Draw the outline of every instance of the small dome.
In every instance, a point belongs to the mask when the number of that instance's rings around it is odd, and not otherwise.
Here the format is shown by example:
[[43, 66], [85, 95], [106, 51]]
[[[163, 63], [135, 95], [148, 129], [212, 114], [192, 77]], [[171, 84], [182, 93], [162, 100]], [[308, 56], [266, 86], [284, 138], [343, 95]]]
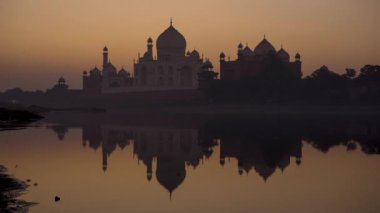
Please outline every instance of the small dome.
[[94, 69], [89, 72], [91, 73], [100, 73], [100, 71], [96, 66]]
[[161, 34], [160, 34], [158, 38], [157, 37], [157, 42], [156, 44], [158, 49], [170, 49], [168, 50], [175, 49], [183, 49], [185, 52], [186, 46], [186, 41], [184, 36], [179, 32], [171, 25]]
[[270, 166], [264, 163], [265, 164], [256, 164], [254, 168], [255, 168], [255, 170], [263, 179], [265, 181], [275, 172], [276, 168], [277, 167]]
[[105, 46], [103, 49], [103, 51], [108, 51], [108, 48]]
[[243, 47], [243, 45], [244, 44], [240, 43], [239, 42], [238, 49], [242, 49]]
[[116, 68], [111, 62], [109, 62], [106, 67], [107, 70], [110, 71], [115, 71], [115, 73], [117, 69]]
[[208, 59], [204, 62], [203, 67], [203, 68], [210, 69], [214, 68], [213, 67], [213, 66], [210, 60]]
[[195, 168], [199, 165], [200, 161], [199, 158], [192, 158], [191, 160], [186, 162], [189, 167], [190, 165], [194, 168]]
[[254, 56], [254, 52], [247, 46], [243, 49], [242, 54], [243, 56], [247, 57]]
[[301, 57], [301, 56], [298, 52], [295, 56], [296, 59], [300, 59]]
[[186, 55], [188, 56], [192, 53], [190, 51], [187, 51]]
[[190, 55], [190, 58], [199, 60], [200, 59], [200, 55], [198, 51], [197, 50], [193, 50]]
[[220, 158], [220, 162], [219, 160], [220, 165], [223, 165], [221, 166], [225, 165], [225, 159], [224, 158]]
[[325, 65], [324, 65], [319, 69], [321, 70], [328, 71], [330, 69]]
[[83, 75], [87, 75], [88, 74], [87, 71], [83, 71]]
[[224, 52], [221, 52], [219, 56], [221, 58], [225, 58], [225, 56]]
[[60, 83], [65, 83], [65, 79], [62, 77], [60, 77], [58, 81]]
[[299, 166], [301, 163], [301, 159], [299, 158], [297, 158], [296, 161], [297, 166]]
[[254, 51], [254, 54], [260, 56], [270, 54], [275, 54], [276, 52], [276, 51], [273, 45], [264, 38], [256, 47]]
[[94, 69], [89, 72], [90, 74], [90, 76], [94, 77], [94, 76], [98, 77], [101, 76], [101, 71], [98, 69], [96, 68]]
[[281, 61], [285, 61], [289, 62], [290, 60], [290, 56], [287, 51], [282, 48], [277, 52], [277, 55], [280, 59]]
[[113, 76], [117, 75], [117, 70], [115, 66], [110, 62], [104, 67], [103, 72], [103, 74], [106, 76]]
[[153, 40], [150, 36], [147, 41], [149, 43], [153, 43]]
[[244, 170], [242, 169], [245, 169], [241, 166], [238, 166], [238, 171], [239, 175], [242, 175]]
[[123, 67], [118, 73], [119, 77], [120, 76], [126, 77], [130, 75], [129, 74]]
[[150, 181], [151, 181], [152, 177], [152, 173], [150, 172], [148, 172], [147, 175], [147, 180]]

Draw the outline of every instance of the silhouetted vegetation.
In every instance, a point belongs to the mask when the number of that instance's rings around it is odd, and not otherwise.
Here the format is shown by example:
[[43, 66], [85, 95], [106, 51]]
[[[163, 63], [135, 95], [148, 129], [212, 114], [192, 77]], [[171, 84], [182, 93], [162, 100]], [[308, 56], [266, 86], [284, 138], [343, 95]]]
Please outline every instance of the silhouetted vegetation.
[[181, 106], [197, 106], [206, 103], [228, 103], [239, 104], [243, 103], [254, 104], [285, 105], [353, 105], [378, 105], [380, 101], [380, 65], [366, 65], [358, 71], [348, 68], [344, 74], [339, 74], [324, 66], [316, 70], [311, 74], [303, 78], [301, 73], [296, 73], [275, 57], [266, 57], [263, 63], [263, 71], [251, 77], [243, 77], [239, 80], [217, 80], [217, 73], [213, 71], [211, 63], [203, 67], [203, 71], [198, 74], [199, 90], [191, 93], [182, 91], [169, 93], [164, 92], [116, 94], [108, 94], [92, 96], [84, 93], [80, 90], [69, 90], [67, 84], [58, 84], [46, 92], [40, 91], [24, 91], [19, 88], [10, 89], [0, 94], [0, 102], [16, 104], [27, 106], [33, 105], [44, 108], [57, 109], [91, 108], [95, 107], [100, 108], [163, 108]]
[[23, 128], [28, 124], [34, 121], [36, 121], [42, 119], [43, 117], [37, 114], [24, 110], [12, 110], [1, 108], [0, 109], [0, 131], [7, 130], [9, 130]]
[[27, 189], [28, 185], [24, 182], [16, 179], [5, 173], [7, 172], [6, 168], [0, 165], [0, 212], [26, 212], [28, 211], [28, 207], [33, 204], [34, 203], [32, 203], [17, 199], [17, 197], [21, 196], [23, 192]]
[[278, 103], [325, 104], [376, 104], [380, 103], [380, 65], [367, 65], [362, 68], [357, 76], [357, 71], [348, 68], [345, 73], [341, 75], [324, 66], [315, 71], [310, 75], [302, 79], [301, 76], [297, 76], [285, 67], [274, 58], [267, 58], [265, 64], [265, 70], [253, 77], [234, 81], [214, 80], [209, 80], [209, 85], [199, 88], [208, 100], [219, 102], [239, 102], [262, 103]]

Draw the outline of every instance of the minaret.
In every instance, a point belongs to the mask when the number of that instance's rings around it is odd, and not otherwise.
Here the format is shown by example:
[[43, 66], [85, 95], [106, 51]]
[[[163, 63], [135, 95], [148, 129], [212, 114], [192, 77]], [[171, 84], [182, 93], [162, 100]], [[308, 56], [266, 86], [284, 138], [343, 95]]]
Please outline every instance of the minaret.
[[148, 58], [149, 60], [153, 60], [153, 40], [150, 36], [147, 41], [147, 50]]
[[103, 69], [106, 67], [109, 62], [108, 59], [108, 48], [105, 46], [103, 49]]
[[295, 61], [297, 62], [301, 62], [301, 56], [298, 52], [295, 56]]
[[297, 74], [298, 77], [302, 77], [302, 67], [301, 56], [298, 52], [295, 57], [295, 70]]
[[223, 62], [225, 62], [225, 55], [222, 51], [219, 56], [221, 64]]
[[238, 47], [238, 51], [237, 56], [238, 54], [238, 59], [241, 59], [243, 50], [243, 46], [242, 43], [239, 43]]

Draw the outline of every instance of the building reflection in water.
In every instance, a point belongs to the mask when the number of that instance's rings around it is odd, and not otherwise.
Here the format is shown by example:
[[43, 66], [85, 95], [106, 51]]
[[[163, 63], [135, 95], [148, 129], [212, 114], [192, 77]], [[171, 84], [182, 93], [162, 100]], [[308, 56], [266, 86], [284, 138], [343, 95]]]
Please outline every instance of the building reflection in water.
[[153, 162], [156, 162], [156, 169], [155, 173], [157, 181], [171, 193], [184, 181], [186, 174], [186, 166], [197, 167], [204, 156], [210, 156], [211, 153], [208, 147], [204, 148], [198, 143], [198, 131], [195, 129], [186, 129], [141, 127], [119, 126], [110, 126], [90, 125], [83, 128], [83, 145], [86, 146], [88, 144], [91, 148], [96, 150], [101, 147], [102, 151], [102, 161], [103, 171], [107, 170], [108, 158], [118, 145], [122, 149], [124, 149], [133, 142], [133, 154], [138, 157], [138, 161], [143, 163], [146, 167], [146, 177], [149, 182], [152, 178], [153, 174]]
[[[304, 141], [322, 152], [326, 152], [332, 147], [340, 145], [346, 146], [348, 151], [357, 149], [359, 145], [365, 154], [380, 154], [380, 124], [376, 121], [366, 120], [326, 119], [311, 119], [307, 121], [303, 118], [299, 120], [295, 119], [236, 119], [225, 118], [219, 119], [204, 120], [183, 126], [174, 124], [170, 126], [167, 121], [157, 122], [153, 125], [135, 124], [119, 122], [115, 125], [111, 122], [98, 121], [89, 119], [81, 119], [80, 123], [66, 125], [62, 124], [48, 127], [56, 132], [59, 138], [63, 140], [68, 127], [82, 127], [83, 146], [87, 146], [95, 150], [102, 149], [102, 168], [105, 173], [108, 165], [108, 159], [118, 146], [123, 150], [133, 143], [133, 153], [146, 168], [146, 177], [149, 182], [154, 175], [158, 181], [170, 194], [183, 183], [186, 177], [186, 166], [197, 167], [201, 161], [213, 155], [214, 146], [219, 146], [220, 165], [223, 166], [229, 158], [234, 158], [238, 161], [237, 171], [240, 175], [254, 171], [265, 181], [278, 169], [283, 171], [292, 163], [300, 166], [302, 159], [302, 149]], [[152, 171], [155, 163], [156, 171]]]

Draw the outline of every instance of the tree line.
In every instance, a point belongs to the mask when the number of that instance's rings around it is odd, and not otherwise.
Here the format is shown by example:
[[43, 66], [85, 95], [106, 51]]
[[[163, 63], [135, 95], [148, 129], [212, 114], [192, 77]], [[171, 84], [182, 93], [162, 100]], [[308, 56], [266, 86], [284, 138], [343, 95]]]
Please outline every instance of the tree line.
[[247, 77], [233, 81], [219, 80], [209, 71], [204, 71], [199, 74], [199, 88], [206, 100], [212, 102], [241, 102], [264, 103], [325, 104], [380, 104], [380, 65], [365, 65], [358, 71], [348, 68], [344, 74], [339, 74], [331, 70], [327, 66], [323, 66], [316, 70], [310, 75], [303, 78], [299, 75], [296, 75], [279, 61], [273, 59], [267, 61], [263, 71], [252, 77]]

